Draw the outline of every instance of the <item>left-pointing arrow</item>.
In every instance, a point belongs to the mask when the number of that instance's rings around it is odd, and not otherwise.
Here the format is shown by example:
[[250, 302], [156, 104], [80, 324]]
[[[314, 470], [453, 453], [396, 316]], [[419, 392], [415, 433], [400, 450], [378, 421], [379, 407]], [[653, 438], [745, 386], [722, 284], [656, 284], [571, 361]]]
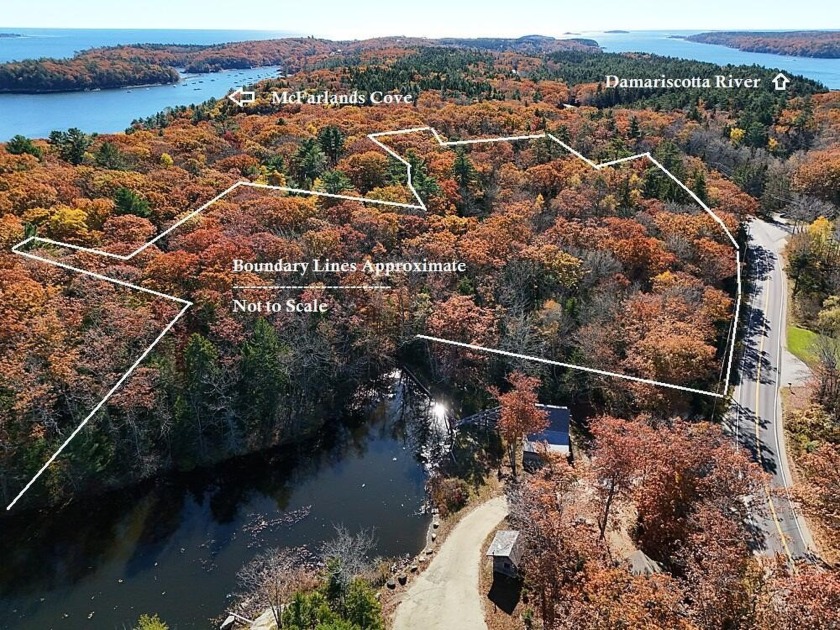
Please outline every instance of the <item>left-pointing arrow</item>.
[[241, 87], [226, 96], [229, 99], [240, 107], [243, 107], [247, 104], [255, 102], [255, 91], [248, 91], [244, 90], [244, 87]]

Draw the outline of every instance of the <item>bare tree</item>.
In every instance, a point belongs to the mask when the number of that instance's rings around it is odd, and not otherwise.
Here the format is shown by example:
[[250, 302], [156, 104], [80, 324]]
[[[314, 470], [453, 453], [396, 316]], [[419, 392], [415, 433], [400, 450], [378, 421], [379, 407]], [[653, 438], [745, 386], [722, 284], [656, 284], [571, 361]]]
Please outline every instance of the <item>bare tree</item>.
[[373, 563], [370, 554], [375, 545], [375, 538], [373, 530], [360, 529], [356, 534], [352, 534], [344, 525], [335, 525], [336, 536], [332, 539], [323, 543], [320, 550], [320, 556], [328, 571], [328, 597], [344, 608], [345, 597], [353, 580], [368, 573]]
[[278, 628], [282, 628], [282, 604], [289, 599], [296, 591], [304, 589], [309, 580], [307, 571], [300, 564], [299, 554], [289, 548], [273, 548], [255, 557], [238, 572], [237, 579], [241, 591], [240, 604], [246, 612], [257, 615], [262, 613], [267, 607], [271, 609]]
[[831, 203], [811, 196], [795, 193], [792, 196], [786, 209], [789, 216], [793, 219], [807, 224], [811, 223], [819, 217], [822, 216], [832, 220], [837, 216], [838, 208]]

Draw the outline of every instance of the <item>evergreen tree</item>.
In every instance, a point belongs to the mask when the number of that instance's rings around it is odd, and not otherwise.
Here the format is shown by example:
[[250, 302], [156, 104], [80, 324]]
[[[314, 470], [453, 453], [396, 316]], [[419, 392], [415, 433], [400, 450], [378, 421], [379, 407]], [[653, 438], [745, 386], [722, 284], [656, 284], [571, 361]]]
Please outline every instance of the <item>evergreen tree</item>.
[[328, 158], [331, 166], [335, 166], [344, 151], [345, 138], [341, 131], [336, 126], [330, 125], [320, 130], [318, 137], [318, 142], [322, 151]]
[[15, 135], [6, 145], [6, 151], [11, 154], [17, 155], [24, 154], [28, 154], [32, 155], [40, 160], [42, 157], [42, 150], [36, 146], [34, 144], [30, 139], [20, 135]]
[[127, 162], [125, 157], [114, 143], [110, 142], [104, 142], [99, 148], [95, 155], [96, 165], [104, 168], [114, 170], [121, 170], [126, 168]]
[[345, 617], [348, 621], [365, 630], [382, 630], [383, 626], [381, 608], [372, 589], [360, 579], [356, 579], [350, 586], [346, 599], [346, 612]]
[[705, 174], [702, 169], [698, 169], [694, 174], [692, 190], [704, 203], [708, 204], [708, 192]]
[[89, 147], [90, 147], [93, 141], [93, 136], [84, 133], [76, 128], [72, 128], [65, 132], [57, 131], [50, 132], [49, 141], [57, 150], [60, 158], [74, 165], [81, 164]]
[[213, 382], [219, 375], [218, 353], [214, 345], [200, 334], [195, 333], [190, 336], [184, 353], [186, 384], [185, 392], [192, 423], [198, 433], [200, 452], [204, 452], [204, 419], [213, 412], [212, 398], [213, 394]]
[[134, 630], [169, 630], [169, 626], [156, 615], [142, 614], [138, 620], [137, 625]]
[[314, 180], [324, 172], [327, 160], [317, 141], [311, 138], [307, 138], [301, 144], [294, 156], [292, 161], [293, 173], [299, 184], [304, 187], [311, 188]]
[[282, 628], [289, 630], [310, 630], [317, 627], [322, 628], [321, 624], [329, 624], [337, 621], [338, 617], [331, 609], [325, 597], [318, 592], [310, 593], [297, 593], [289, 604], [285, 607], [282, 617]]
[[318, 189], [329, 194], [340, 194], [345, 191], [352, 190], [353, 185], [349, 178], [341, 171], [332, 170], [324, 173], [319, 179], [319, 184]]
[[637, 117], [633, 116], [630, 121], [628, 133], [629, 138], [634, 139], [639, 139], [642, 135]]
[[440, 188], [435, 178], [428, 174], [425, 161], [422, 157], [416, 154], [412, 149], [407, 152], [406, 158], [410, 165], [412, 183], [419, 196], [425, 201], [432, 196], [440, 193]]
[[[672, 201], [685, 204], [690, 198], [681, 186], [657, 167], [648, 168], [645, 186], [646, 195], [668, 201]], [[653, 157], [669, 172], [680, 181], [684, 181], [684, 170], [682, 156], [678, 147], [671, 141], [666, 139], [660, 142], [653, 153]]]
[[456, 151], [456, 156], [453, 165], [453, 175], [461, 190], [468, 190], [470, 186], [476, 179], [476, 171], [463, 147], [459, 147]]
[[122, 187], [116, 191], [114, 199], [116, 206], [116, 213], [122, 215], [131, 214], [148, 219], [151, 215], [150, 203], [133, 191], [127, 188]]
[[262, 428], [264, 432], [270, 433], [274, 427], [274, 420], [278, 414], [278, 409], [282, 394], [288, 388], [288, 376], [280, 361], [281, 356], [288, 351], [281, 343], [273, 326], [263, 317], [256, 321], [251, 337], [242, 347], [241, 384], [242, 408], [247, 410], [247, 415], [252, 424]]

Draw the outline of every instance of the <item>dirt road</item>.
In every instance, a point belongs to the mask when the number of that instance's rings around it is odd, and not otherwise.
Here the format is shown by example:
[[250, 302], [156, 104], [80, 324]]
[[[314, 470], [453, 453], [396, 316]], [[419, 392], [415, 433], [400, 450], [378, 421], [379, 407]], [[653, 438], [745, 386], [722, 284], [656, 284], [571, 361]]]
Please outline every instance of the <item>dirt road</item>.
[[482, 605], [483, 594], [479, 593], [479, 567], [486, 550], [482, 548], [483, 541], [508, 513], [505, 497], [497, 497], [479, 506], [461, 520], [444, 542], [428, 567], [409, 588], [397, 609], [393, 630], [444, 630], [455, 628], [462, 630], [486, 630]]

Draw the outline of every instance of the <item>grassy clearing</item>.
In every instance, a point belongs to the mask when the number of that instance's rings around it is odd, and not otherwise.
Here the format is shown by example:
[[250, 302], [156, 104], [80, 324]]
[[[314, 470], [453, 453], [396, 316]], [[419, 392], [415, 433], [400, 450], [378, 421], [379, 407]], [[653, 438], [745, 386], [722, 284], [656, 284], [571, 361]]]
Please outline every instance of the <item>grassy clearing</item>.
[[815, 346], [818, 336], [816, 333], [796, 326], [788, 326], [787, 331], [787, 344], [788, 350], [798, 358], [810, 366], [814, 365], [816, 361]]

